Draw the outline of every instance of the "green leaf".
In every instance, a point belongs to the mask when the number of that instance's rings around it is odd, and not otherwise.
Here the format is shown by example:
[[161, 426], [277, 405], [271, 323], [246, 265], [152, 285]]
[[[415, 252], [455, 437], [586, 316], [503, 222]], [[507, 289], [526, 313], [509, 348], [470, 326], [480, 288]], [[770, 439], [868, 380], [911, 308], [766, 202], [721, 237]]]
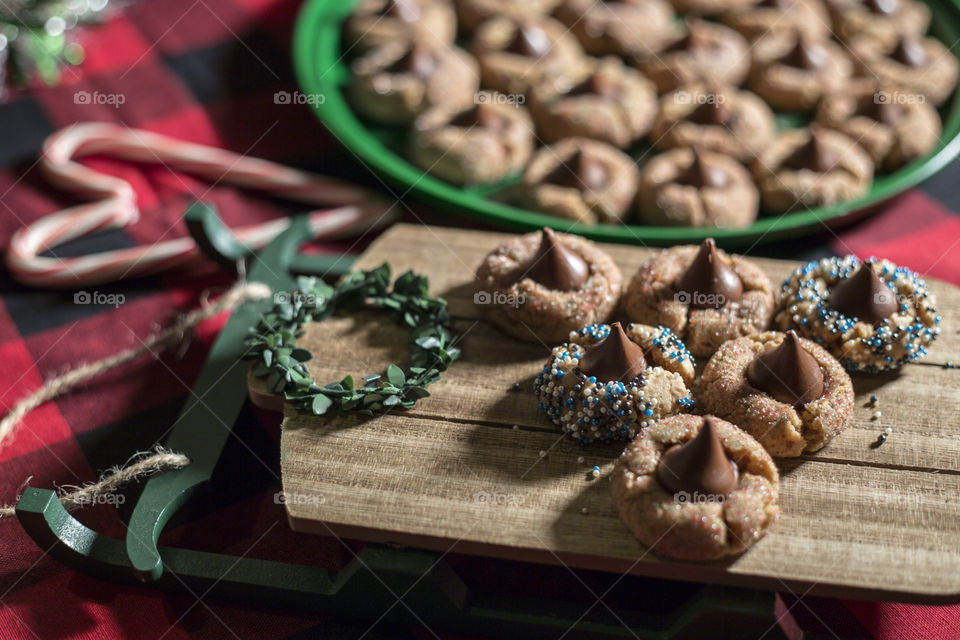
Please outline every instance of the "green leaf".
[[302, 374], [294, 369], [288, 369], [287, 372], [289, 374], [289, 378], [295, 383], [299, 385], [308, 385], [312, 383], [312, 381], [310, 377]]
[[318, 394], [312, 399], [311, 408], [312, 412], [316, 415], [324, 415], [333, 403], [331, 399], [322, 394]]
[[301, 348], [296, 348], [292, 350], [291, 355], [293, 358], [300, 362], [307, 362], [312, 358], [312, 354], [308, 350]]
[[422, 348], [427, 350], [443, 346], [440, 340], [435, 336], [424, 336], [426, 337], [416, 339], [416, 344]]
[[273, 353], [270, 349], [262, 351], [263, 362], [265, 366], [270, 367], [272, 363], [273, 359]]
[[340, 384], [345, 389], [349, 390], [353, 390], [354, 386], [354, 382], [351, 375], [346, 375], [343, 379]]
[[400, 396], [394, 394], [389, 396], [383, 401], [383, 405], [389, 407], [398, 404], [401, 400]]
[[395, 364], [390, 364], [387, 369], [387, 375], [390, 383], [396, 387], [402, 387], [405, 383], [406, 379], [403, 370]]

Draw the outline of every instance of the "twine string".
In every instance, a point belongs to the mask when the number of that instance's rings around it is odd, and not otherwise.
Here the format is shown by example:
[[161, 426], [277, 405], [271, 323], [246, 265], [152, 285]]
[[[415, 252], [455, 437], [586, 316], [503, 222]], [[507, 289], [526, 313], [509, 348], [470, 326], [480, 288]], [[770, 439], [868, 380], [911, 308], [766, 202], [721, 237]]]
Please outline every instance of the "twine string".
[[[137, 358], [146, 353], [164, 349], [183, 340], [184, 336], [199, 323], [228, 309], [232, 310], [246, 301], [268, 297], [273, 292], [266, 284], [239, 281], [214, 303], [206, 304], [181, 316], [177, 321], [134, 346], [96, 361], [82, 364], [46, 380], [40, 388], [20, 399], [0, 422], [0, 450], [6, 445], [23, 418], [32, 410], [49, 401], [65, 394], [77, 386]], [[69, 509], [94, 502], [98, 496], [110, 493], [129, 482], [162, 470], [181, 468], [190, 464], [188, 456], [158, 447], [151, 452], [139, 452], [123, 465], [108, 470], [99, 481], [81, 486], [64, 486], [59, 491], [59, 500]], [[0, 518], [14, 516], [14, 505], [0, 506]]]
[[[139, 452], [123, 465], [116, 466], [102, 475], [99, 481], [79, 486], [66, 485], [60, 488], [58, 497], [61, 503], [69, 510], [96, 502], [100, 496], [110, 494], [130, 482], [160, 471], [183, 468], [190, 464], [190, 460], [186, 455], [170, 451], [158, 445], [152, 452]], [[15, 517], [15, 505], [0, 506], [0, 518]]]

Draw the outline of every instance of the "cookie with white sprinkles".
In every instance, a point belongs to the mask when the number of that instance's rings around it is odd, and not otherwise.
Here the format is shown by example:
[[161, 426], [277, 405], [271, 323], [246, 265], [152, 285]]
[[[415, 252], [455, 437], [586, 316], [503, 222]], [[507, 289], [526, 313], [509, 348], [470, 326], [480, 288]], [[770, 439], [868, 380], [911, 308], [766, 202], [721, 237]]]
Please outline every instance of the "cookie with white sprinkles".
[[539, 400], [538, 408], [546, 413], [551, 420], [583, 445], [598, 441], [630, 440], [656, 419], [691, 410], [694, 405], [689, 390], [694, 378], [694, 360], [681, 341], [667, 327], [654, 327], [629, 323], [626, 329], [618, 322], [611, 325], [595, 324], [571, 332], [568, 342], [553, 349], [549, 360], [535, 380], [534, 390]]
[[611, 493], [622, 521], [641, 542], [664, 556], [686, 560], [705, 561], [743, 552], [762, 538], [779, 515], [778, 497], [779, 475], [772, 458], [757, 441], [733, 424], [712, 416], [677, 415], [658, 421], [627, 446], [617, 461], [611, 476]]
[[918, 360], [927, 354], [927, 348], [940, 334], [941, 317], [937, 313], [935, 298], [922, 278], [910, 270], [886, 260], [869, 260], [862, 263], [853, 255], [813, 261], [795, 270], [783, 284], [775, 324], [784, 330], [795, 329], [797, 333], [822, 345], [848, 370], [870, 373], [897, 369], [906, 363]]

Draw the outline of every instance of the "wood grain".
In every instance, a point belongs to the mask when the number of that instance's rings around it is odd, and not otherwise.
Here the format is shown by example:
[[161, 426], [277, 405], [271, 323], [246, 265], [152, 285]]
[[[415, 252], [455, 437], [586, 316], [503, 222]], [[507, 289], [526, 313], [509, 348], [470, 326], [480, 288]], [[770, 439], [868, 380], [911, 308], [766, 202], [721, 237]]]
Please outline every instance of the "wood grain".
[[[457, 551], [540, 560], [636, 574], [806, 591], [820, 594], [926, 600], [954, 599], [960, 588], [960, 506], [955, 499], [960, 486], [959, 476], [797, 460], [780, 465], [784, 474], [780, 499], [783, 515], [768, 535], [747, 553], [731, 561], [702, 565], [668, 561], [646, 552], [621, 523], [610, 499], [607, 477], [616, 451], [612, 446], [584, 450], [570, 440], [551, 433], [392, 415], [365, 421], [350, 419], [320, 426], [311, 418], [287, 416], [281, 454], [290, 525], [300, 531], [361, 537], [447, 550], [456, 543]], [[596, 464], [602, 468], [602, 477], [593, 480], [587, 473]]]
[[[461, 331], [464, 356], [414, 409], [366, 420], [299, 416], [286, 407], [280, 455], [290, 523], [296, 530], [348, 536], [459, 551], [631, 573], [830, 595], [932, 602], [960, 601], [960, 449], [954, 419], [960, 406], [960, 372], [935, 365], [960, 358], [960, 346], [955, 327], [960, 314], [960, 290], [934, 282], [947, 329], [926, 363], [909, 365], [899, 374], [854, 377], [857, 399], [853, 425], [819, 454], [781, 463], [783, 516], [767, 537], [747, 553], [728, 562], [697, 565], [668, 561], [646, 552], [619, 521], [610, 499], [606, 476], [622, 445], [579, 447], [537, 412], [530, 385], [549, 352], [544, 345], [508, 338], [480, 320], [472, 298], [472, 271], [485, 253], [508, 237], [502, 234], [397, 225], [373, 244], [359, 261], [358, 269], [389, 261], [397, 273], [410, 267], [431, 277], [431, 293], [446, 296]], [[406, 332], [378, 314], [359, 314], [309, 326], [300, 342], [317, 356], [309, 364], [312, 374], [323, 382], [381, 371], [388, 362], [404, 361]], [[653, 250], [610, 245], [608, 249], [628, 277]], [[797, 265], [784, 261], [756, 260], [776, 282]], [[873, 422], [867, 400], [874, 393], [879, 396], [883, 418]], [[887, 424], [895, 430], [884, 447], [869, 447]], [[255, 398], [270, 401], [258, 380], [250, 379]], [[600, 480], [587, 476], [594, 464], [604, 471]], [[512, 391], [513, 382], [521, 382], [521, 392]]]

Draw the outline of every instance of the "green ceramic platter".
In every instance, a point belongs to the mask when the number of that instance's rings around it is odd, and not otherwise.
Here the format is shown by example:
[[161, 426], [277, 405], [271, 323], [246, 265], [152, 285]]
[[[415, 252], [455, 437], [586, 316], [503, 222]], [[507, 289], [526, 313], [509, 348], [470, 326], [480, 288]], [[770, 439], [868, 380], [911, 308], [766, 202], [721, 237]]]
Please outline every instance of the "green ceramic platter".
[[[960, 102], [955, 95], [941, 111], [945, 128], [940, 143], [928, 156], [892, 173], [878, 176], [865, 197], [837, 205], [773, 216], [761, 216], [752, 226], [742, 229], [663, 227], [628, 224], [588, 226], [510, 206], [489, 197], [504, 184], [463, 187], [450, 184], [425, 173], [407, 161], [401, 154], [404, 131], [371, 123], [355, 115], [343, 91], [351, 80], [348, 58], [341, 51], [341, 24], [358, 0], [307, 0], [298, 16], [294, 38], [294, 63], [301, 89], [305, 94], [323, 96], [323, 100], [311, 100], [311, 106], [326, 128], [365, 165], [404, 194], [408, 194], [435, 205], [442, 211], [458, 214], [499, 227], [517, 230], [529, 230], [549, 226], [579, 234], [598, 241], [659, 245], [698, 242], [711, 235], [723, 246], [733, 247], [799, 236], [841, 224], [870, 213], [882, 202], [918, 184], [945, 166], [960, 153]], [[932, 34], [949, 45], [960, 40], [960, 0], [927, 0], [932, 12]]]

